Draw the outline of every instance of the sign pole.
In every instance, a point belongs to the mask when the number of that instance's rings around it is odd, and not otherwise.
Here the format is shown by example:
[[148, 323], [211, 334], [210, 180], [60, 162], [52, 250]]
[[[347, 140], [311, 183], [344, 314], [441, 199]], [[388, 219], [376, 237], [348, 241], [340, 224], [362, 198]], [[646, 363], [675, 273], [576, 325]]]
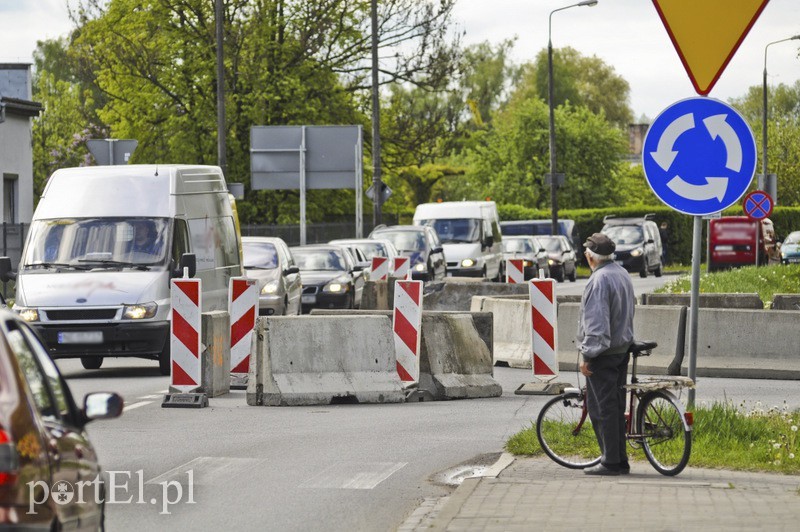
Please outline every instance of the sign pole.
[[303, 125], [301, 139], [299, 168], [300, 186], [299, 185], [300, 193], [300, 245], [306, 245], [307, 242], [306, 237], [306, 170], [305, 166], [306, 144], [306, 129]]
[[[702, 223], [702, 216], [695, 216], [693, 225], [691, 290], [690, 303], [689, 346], [688, 373], [688, 377], [696, 382], [696, 369], [699, 315], [699, 292], [701, 257]], [[695, 394], [695, 388], [690, 388], [688, 392], [688, 409], [694, 408]]]

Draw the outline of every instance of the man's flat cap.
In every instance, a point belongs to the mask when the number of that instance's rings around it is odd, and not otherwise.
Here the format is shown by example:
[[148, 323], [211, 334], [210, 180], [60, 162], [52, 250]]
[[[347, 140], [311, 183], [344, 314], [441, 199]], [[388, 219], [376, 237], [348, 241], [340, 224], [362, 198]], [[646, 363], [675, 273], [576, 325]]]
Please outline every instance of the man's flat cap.
[[595, 233], [586, 239], [584, 247], [599, 255], [605, 256], [613, 254], [616, 248], [615, 243], [608, 237], [604, 234], [600, 233]]

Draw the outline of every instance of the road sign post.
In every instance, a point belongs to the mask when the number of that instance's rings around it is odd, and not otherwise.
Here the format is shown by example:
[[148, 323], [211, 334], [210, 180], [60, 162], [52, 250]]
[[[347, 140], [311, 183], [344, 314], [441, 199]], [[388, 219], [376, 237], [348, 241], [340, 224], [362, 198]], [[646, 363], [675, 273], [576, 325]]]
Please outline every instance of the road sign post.
[[772, 212], [774, 203], [770, 195], [761, 190], [757, 190], [748, 194], [743, 201], [743, 209], [748, 218], [756, 222], [755, 239], [755, 266], [759, 266], [759, 245], [761, 229], [761, 220], [769, 217]]

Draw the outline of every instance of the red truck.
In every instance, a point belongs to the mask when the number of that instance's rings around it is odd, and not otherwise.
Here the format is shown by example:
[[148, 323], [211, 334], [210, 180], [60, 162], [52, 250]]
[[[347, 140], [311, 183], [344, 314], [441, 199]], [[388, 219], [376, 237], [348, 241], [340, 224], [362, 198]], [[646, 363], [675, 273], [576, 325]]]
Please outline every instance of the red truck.
[[756, 265], [756, 229], [759, 225], [761, 229], [758, 241], [758, 264], [763, 265], [775, 262], [779, 262], [780, 258], [776, 242], [775, 233], [772, 221], [766, 218], [759, 222], [744, 216], [729, 216], [710, 220], [708, 243], [708, 271], [714, 271], [734, 267]]

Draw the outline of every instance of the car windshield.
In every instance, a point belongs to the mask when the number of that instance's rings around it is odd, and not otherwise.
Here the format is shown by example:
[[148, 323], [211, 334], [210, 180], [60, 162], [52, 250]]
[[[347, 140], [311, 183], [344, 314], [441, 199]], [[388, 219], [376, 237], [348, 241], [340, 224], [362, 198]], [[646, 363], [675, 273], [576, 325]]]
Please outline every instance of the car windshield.
[[558, 238], [554, 237], [543, 237], [539, 240], [544, 247], [547, 252], [561, 252], [562, 250], [561, 246], [561, 242]]
[[65, 267], [80, 269], [100, 267], [149, 267], [166, 264], [169, 221], [165, 218], [69, 218], [32, 221], [31, 232], [22, 262], [22, 269]]
[[602, 232], [612, 240], [616, 245], [632, 245], [642, 243], [644, 239], [642, 228], [639, 226], [623, 225], [612, 225], [604, 228]]
[[533, 249], [531, 245], [529, 240], [525, 239], [513, 239], [507, 238], [502, 241], [503, 251], [506, 252], [527, 252], [525, 253], [533, 252]]
[[420, 251], [425, 249], [425, 240], [422, 231], [381, 231], [380, 233], [376, 233], [375, 236], [378, 236], [382, 239], [387, 239], [400, 251]]
[[342, 251], [325, 249], [311, 249], [293, 248], [292, 251], [296, 263], [300, 270], [315, 271], [346, 271], [346, 262]]
[[784, 244], [796, 244], [800, 243], [800, 231], [796, 232], [793, 232], [788, 235], [784, 242]]
[[420, 225], [427, 225], [433, 227], [438, 234], [442, 243], [461, 243], [478, 242], [480, 238], [481, 221], [477, 219], [432, 219], [428, 220], [420, 220]]
[[364, 255], [368, 261], [375, 257], [387, 257], [388, 253], [384, 244], [380, 243], [372, 243], [360, 242], [355, 245]]
[[278, 268], [278, 259], [277, 250], [273, 244], [266, 242], [243, 242], [242, 245], [243, 248], [244, 268], [249, 269], [273, 269]]

